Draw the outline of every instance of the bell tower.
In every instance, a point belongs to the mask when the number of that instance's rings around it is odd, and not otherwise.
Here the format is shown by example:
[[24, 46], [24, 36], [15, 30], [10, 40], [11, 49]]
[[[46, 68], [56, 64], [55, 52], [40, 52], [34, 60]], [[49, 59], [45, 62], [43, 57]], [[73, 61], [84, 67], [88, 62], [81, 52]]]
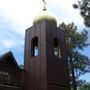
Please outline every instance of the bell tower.
[[34, 19], [33, 24], [31, 27], [26, 30], [25, 39], [25, 58], [24, 62], [25, 76], [25, 90], [70, 90], [69, 81], [69, 74], [67, 60], [66, 52], [65, 37], [64, 31], [57, 27], [57, 23], [56, 19], [52, 16], [48, 14], [47, 15], [47, 11], [44, 11], [44, 14], [39, 16]]

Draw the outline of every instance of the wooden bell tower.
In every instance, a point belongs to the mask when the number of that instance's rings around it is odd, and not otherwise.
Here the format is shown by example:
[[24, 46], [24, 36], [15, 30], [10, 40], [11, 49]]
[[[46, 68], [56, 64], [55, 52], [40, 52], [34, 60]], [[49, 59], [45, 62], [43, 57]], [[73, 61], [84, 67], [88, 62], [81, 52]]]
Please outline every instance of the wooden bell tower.
[[69, 74], [67, 60], [66, 53], [65, 36], [64, 31], [57, 27], [57, 22], [55, 18], [49, 15], [44, 14], [34, 19], [33, 24], [33, 26], [32, 26], [26, 30], [25, 41], [25, 58], [24, 62], [25, 76], [25, 90], [70, 90], [69, 81]]

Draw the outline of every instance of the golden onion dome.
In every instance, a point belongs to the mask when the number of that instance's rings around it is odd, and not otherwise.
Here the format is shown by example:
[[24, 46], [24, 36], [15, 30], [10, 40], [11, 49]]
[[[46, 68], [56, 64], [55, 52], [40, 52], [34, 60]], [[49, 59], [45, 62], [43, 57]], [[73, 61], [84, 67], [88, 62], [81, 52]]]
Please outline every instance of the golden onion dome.
[[46, 11], [44, 12], [35, 18], [34, 17], [33, 24], [36, 24], [44, 20], [46, 20], [51, 23], [55, 25], [57, 25], [57, 22], [55, 18], [51, 15], [46, 12], [48, 11]]

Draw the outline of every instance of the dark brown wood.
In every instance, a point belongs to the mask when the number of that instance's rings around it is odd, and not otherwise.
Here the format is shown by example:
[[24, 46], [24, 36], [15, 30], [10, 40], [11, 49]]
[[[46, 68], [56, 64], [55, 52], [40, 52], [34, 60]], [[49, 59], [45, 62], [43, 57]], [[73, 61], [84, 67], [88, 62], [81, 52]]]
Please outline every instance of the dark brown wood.
[[0, 63], [3, 64], [14, 67], [18, 69], [19, 69], [19, 67], [14, 57], [12, 52], [10, 51], [0, 56]]
[[0, 57], [0, 90], [23, 90], [23, 86], [24, 76], [24, 70], [20, 69], [12, 53], [13, 52], [8, 52], [6, 53], [1, 56]]
[[[2, 64], [0, 63], [0, 90], [3, 90], [1, 88], [3, 88], [7, 87], [8, 89], [9, 90], [10, 90], [11, 87], [15, 88], [13, 87], [22, 88], [23, 88], [23, 82], [24, 78], [23, 80], [24, 76], [24, 72], [22, 70], [18, 69], [15, 67], [9, 66], [11, 65]], [[16, 89], [19, 90], [21, 89]], [[5, 88], [4, 90], [6, 90]]]
[[[25, 76], [25, 90], [70, 90], [69, 79], [69, 74], [67, 61], [66, 52], [65, 39], [63, 30], [61, 30], [57, 27], [51, 23], [46, 20], [43, 20], [43, 21], [37, 24], [35, 24], [30, 28], [26, 30], [25, 47], [25, 58], [24, 62]], [[34, 37], [38, 37], [38, 42], [39, 54], [40, 55], [31, 57], [31, 41]], [[61, 58], [56, 57], [54, 54], [54, 39], [57, 38], [60, 45], [61, 51]]]

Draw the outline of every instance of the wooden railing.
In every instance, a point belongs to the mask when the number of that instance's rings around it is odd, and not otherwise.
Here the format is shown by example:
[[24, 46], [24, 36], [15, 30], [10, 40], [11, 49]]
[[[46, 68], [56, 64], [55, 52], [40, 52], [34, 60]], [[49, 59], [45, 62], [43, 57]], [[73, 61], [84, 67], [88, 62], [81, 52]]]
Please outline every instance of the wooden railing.
[[14, 67], [2, 64], [0, 64], [0, 84], [14, 86], [22, 86], [23, 84], [24, 71], [20, 69], [18, 69]]

